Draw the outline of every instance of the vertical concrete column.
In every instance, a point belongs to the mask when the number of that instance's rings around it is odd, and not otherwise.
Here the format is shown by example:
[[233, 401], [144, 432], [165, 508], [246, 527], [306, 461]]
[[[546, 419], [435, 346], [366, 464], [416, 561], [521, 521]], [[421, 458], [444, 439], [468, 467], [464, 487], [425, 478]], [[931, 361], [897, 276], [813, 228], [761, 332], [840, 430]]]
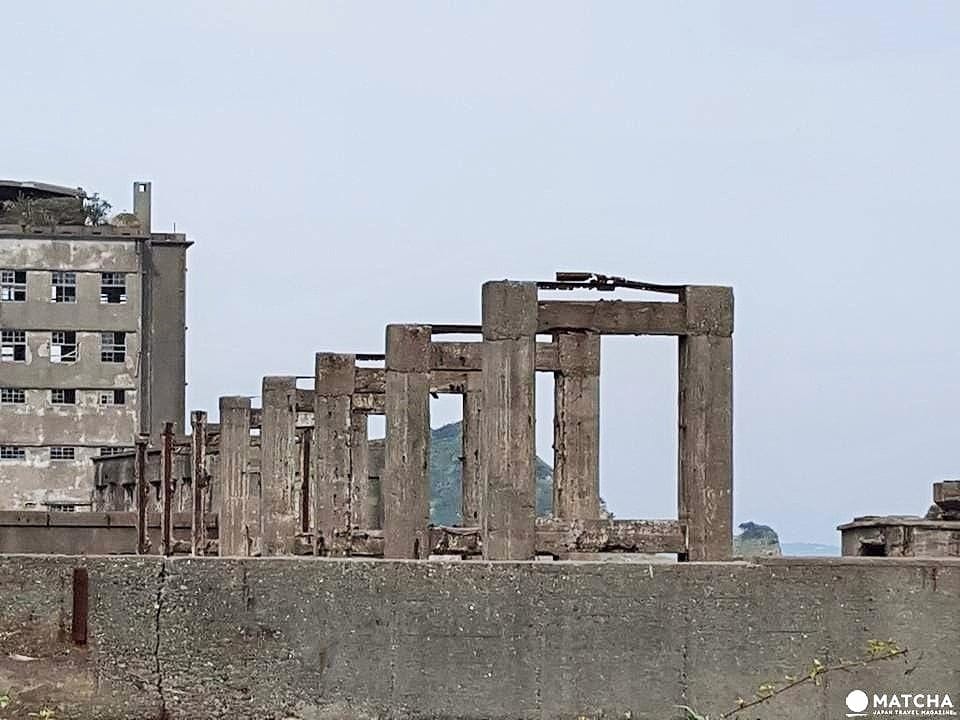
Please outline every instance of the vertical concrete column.
[[191, 434], [192, 482], [191, 524], [191, 553], [195, 556], [203, 556], [206, 551], [206, 527], [205, 520], [206, 508], [205, 498], [208, 481], [206, 469], [207, 435], [207, 413], [203, 411], [193, 411], [191, 415], [192, 435]]
[[369, 468], [368, 416], [365, 411], [354, 409], [352, 413], [351, 427], [351, 522], [353, 526], [362, 529], [375, 529], [379, 527], [377, 515], [377, 499], [371, 482]]
[[351, 354], [317, 353], [315, 369], [315, 406], [314, 433], [311, 445], [313, 459], [312, 490], [315, 530], [315, 550], [337, 555], [348, 553], [348, 539], [344, 536], [350, 530], [351, 427], [352, 399], [355, 383], [355, 356]]
[[385, 403], [386, 429], [384, 475], [381, 482], [383, 505], [384, 557], [394, 559], [428, 558], [430, 548], [428, 531], [430, 490], [428, 469], [430, 429], [429, 420], [430, 356], [431, 327], [422, 325], [388, 325], [386, 329], [386, 380]]
[[298, 508], [297, 503], [296, 480], [298, 457], [296, 439], [296, 377], [263, 377], [262, 388], [261, 452], [261, 507], [262, 555], [292, 554], [297, 525]]
[[482, 292], [483, 372], [481, 423], [481, 522], [484, 559], [495, 560], [527, 560], [535, 557], [535, 361], [537, 318], [537, 289], [534, 282], [485, 282]]
[[600, 399], [599, 395], [600, 365], [600, 335], [584, 332], [562, 332], [555, 335], [559, 360], [559, 372], [555, 373], [554, 444], [554, 474], [553, 515], [565, 519], [598, 519], [600, 515], [599, 472]]
[[679, 475], [678, 516], [687, 528], [688, 561], [726, 560], [732, 556], [733, 513], [732, 500], [733, 474], [732, 430], [733, 426], [733, 360], [732, 355], [733, 297], [731, 288], [711, 287], [689, 287], [685, 293], [689, 326], [697, 333], [679, 338]]
[[220, 397], [219, 403], [220, 419], [219, 469], [222, 499], [219, 520], [219, 556], [250, 556], [253, 551], [253, 538], [259, 526], [249, 475], [247, 471], [247, 465], [250, 447], [250, 417], [251, 403], [249, 397]]
[[480, 523], [481, 494], [480, 459], [480, 426], [483, 378], [482, 373], [472, 372], [467, 374], [466, 389], [462, 396], [462, 483], [462, 519], [461, 524], [465, 527], [478, 527]]
[[311, 449], [313, 430], [310, 429], [301, 433], [300, 442], [300, 495], [299, 499], [300, 505], [300, 528], [302, 533], [309, 533], [311, 525], [311, 498], [310, 494], [312, 457]]

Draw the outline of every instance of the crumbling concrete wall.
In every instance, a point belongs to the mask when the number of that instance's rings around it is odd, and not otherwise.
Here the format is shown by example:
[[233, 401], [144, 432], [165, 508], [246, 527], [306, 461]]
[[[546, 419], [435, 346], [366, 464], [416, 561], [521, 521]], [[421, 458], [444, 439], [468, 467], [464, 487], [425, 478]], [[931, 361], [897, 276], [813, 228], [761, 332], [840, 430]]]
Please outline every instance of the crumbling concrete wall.
[[[849, 691], [947, 693], [960, 701], [960, 628], [952, 621], [960, 604], [960, 562], [948, 560], [772, 560], [757, 564], [610, 565], [599, 563], [421, 563], [291, 558], [175, 559], [2, 556], [0, 560], [0, 687], [11, 687], [15, 703], [7, 712], [36, 712], [40, 703], [61, 706], [57, 718], [277, 718], [624, 718], [660, 720], [677, 716], [676, 704], [687, 704], [714, 715], [735, 707], [737, 696], [748, 697], [764, 681], [803, 671], [817, 658], [827, 663], [859, 655], [869, 639], [893, 639], [910, 650], [911, 674], [900, 660], [878, 663], [853, 673], [828, 675], [823, 687], [802, 687], [767, 704], [756, 716], [789, 720], [831, 720], [847, 712], [844, 699]], [[70, 647], [72, 568], [86, 564], [90, 577], [89, 648]], [[41, 658], [33, 661], [12, 660], [10, 653]]]

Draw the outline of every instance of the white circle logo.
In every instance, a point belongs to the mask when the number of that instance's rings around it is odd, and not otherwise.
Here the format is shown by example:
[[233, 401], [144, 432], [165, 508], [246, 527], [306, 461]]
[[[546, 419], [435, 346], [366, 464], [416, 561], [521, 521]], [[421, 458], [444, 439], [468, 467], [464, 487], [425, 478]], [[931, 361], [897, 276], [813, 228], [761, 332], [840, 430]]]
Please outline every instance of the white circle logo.
[[851, 712], [860, 713], [867, 709], [868, 703], [868, 696], [863, 690], [852, 690], [846, 697], [846, 705]]

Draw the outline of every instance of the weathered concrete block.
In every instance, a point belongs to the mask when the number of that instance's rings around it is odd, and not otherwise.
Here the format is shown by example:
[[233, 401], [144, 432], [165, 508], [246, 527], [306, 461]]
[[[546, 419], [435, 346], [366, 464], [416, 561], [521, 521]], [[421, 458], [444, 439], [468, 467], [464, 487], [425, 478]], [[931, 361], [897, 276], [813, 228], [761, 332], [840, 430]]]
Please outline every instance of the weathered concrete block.
[[483, 338], [490, 340], [515, 339], [536, 335], [537, 330], [537, 288], [534, 282], [500, 281], [491, 281], [482, 284]]
[[706, 334], [724, 336], [732, 335], [734, 328], [734, 300], [732, 287], [718, 286], [689, 286], [684, 289], [683, 297], [686, 307], [688, 334]]
[[355, 390], [355, 355], [351, 354], [323, 353], [317, 353], [315, 357], [315, 391], [317, 395], [332, 396], [352, 395]]
[[414, 325], [392, 324], [386, 326], [386, 356], [385, 365], [387, 370], [395, 370], [401, 372], [426, 372], [430, 371], [431, 357], [430, 347], [431, 335], [431, 327], [424, 325]]
[[[955, 702], [960, 690], [960, 628], [952, 622], [960, 595], [960, 560], [781, 559], [749, 563], [423, 563], [293, 558], [95, 558], [0, 556], [0, 682], [13, 690], [15, 718], [55, 705], [57, 719], [75, 720], [347, 719], [627, 718], [649, 720], [676, 717], [676, 705], [688, 705], [713, 718], [736, 708], [738, 697], [749, 698], [761, 683], [807, 672], [815, 658], [826, 664], [863, 656], [870, 639], [892, 639], [909, 652], [905, 660], [879, 662], [781, 695], [749, 716], [785, 720], [833, 720], [847, 713], [844, 698], [854, 687], [872, 693], [949, 693]], [[86, 562], [90, 578], [90, 648], [84, 652], [65, 644], [61, 630], [70, 625], [70, 573], [77, 562]], [[10, 653], [39, 658], [25, 662], [9, 658]]]

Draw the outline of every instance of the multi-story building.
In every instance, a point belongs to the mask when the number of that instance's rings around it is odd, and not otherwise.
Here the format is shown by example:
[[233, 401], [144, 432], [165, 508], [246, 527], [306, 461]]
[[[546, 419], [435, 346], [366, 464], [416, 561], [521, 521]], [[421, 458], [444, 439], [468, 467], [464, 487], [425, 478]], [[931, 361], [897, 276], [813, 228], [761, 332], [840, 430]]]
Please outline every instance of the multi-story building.
[[82, 190], [36, 183], [0, 181], [0, 508], [85, 509], [90, 506], [93, 483], [93, 457], [115, 454], [132, 447], [137, 433], [147, 433], [156, 438], [164, 422], [173, 422], [181, 433], [185, 410], [185, 284], [187, 241], [184, 234], [151, 232], [150, 183], [134, 183], [133, 212], [118, 215], [108, 222], [96, 197], [88, 198]]

